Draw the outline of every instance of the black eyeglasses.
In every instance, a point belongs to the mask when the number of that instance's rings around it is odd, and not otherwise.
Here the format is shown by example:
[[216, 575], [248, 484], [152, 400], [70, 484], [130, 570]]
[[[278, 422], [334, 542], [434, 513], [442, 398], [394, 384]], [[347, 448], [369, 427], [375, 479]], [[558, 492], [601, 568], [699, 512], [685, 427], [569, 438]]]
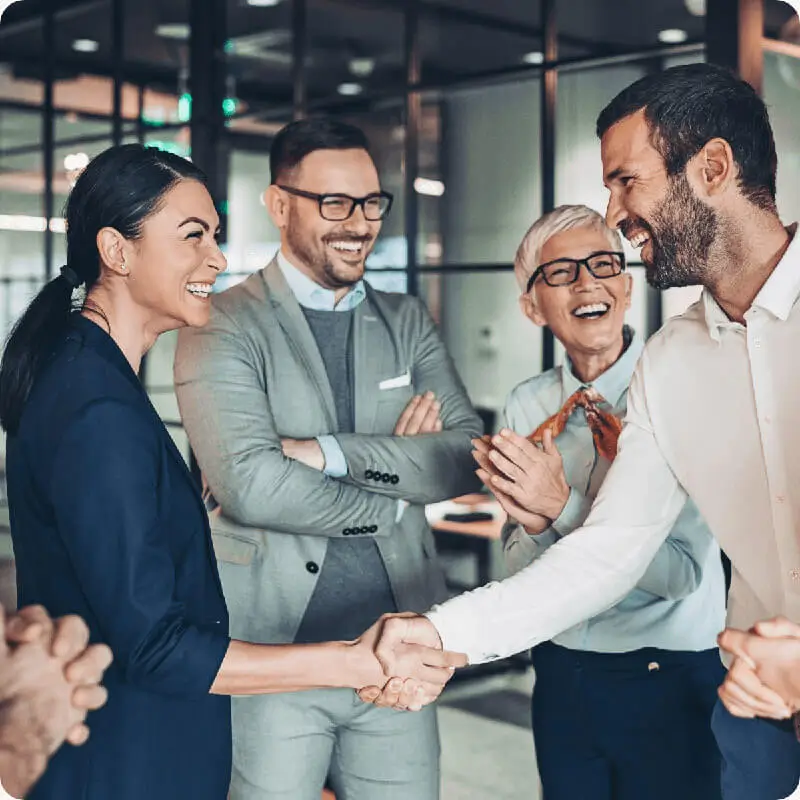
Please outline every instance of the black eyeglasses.
[[391, 193], [382, 191], [359, 198], [355, 198], [345, 194], [320, 194], [306, 191], [284, 185], [278, 185], [279, 188], [293, 195], [317, 201], [321, 217], [329, 221], [343, 221], [349, 219], [353, 214], [357, 206], [361, 207], [365, 217], [369, 221], [381, 221], [388, 215], [392, 205], [393, 197]]
[[582, 264], [594, 278], [601, 279], [611, 278], [618, 275], [625, 270], [625, 260], [623, 252], [608, 251], [597, 251], [582, 259], [570, 259], [566, 258], [556, 259], [541, 265], [535, 270], [529, 279], [526, 291], [529, 293], [539, 274], [548, 286], [554, 287], [571, 285], [578, 280]]

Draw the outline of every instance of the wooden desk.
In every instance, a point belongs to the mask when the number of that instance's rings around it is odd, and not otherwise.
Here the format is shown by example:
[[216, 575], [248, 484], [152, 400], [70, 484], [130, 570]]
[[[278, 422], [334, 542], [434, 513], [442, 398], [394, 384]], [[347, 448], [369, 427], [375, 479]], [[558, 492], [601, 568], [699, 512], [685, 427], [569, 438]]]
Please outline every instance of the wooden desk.
[[[490, 581], [491, 542], [500, 540], [502, 528], [506, 518], [506, 514], [494, 499], [484, 494], [471, 494], [456, 498], [453, 502], [463, 507], [463, 512], [486, 511], [493, 514], [495, 518], [490, 521], [463, 522], [441, 519], [434, 521], [431, 526], [438, 544], [444, 549], [467, 549], [475, 555], [477, 563], [477, 585], [482, 585]], [[452, 588], [474, 588], [461, 586]]]

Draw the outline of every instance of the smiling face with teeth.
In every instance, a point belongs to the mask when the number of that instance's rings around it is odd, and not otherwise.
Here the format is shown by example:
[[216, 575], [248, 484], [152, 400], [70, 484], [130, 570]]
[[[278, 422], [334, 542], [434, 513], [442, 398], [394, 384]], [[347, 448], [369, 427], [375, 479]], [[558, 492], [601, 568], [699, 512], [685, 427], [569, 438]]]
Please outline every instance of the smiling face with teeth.
[[[576, 282], [565, 286], [549, 286], [540, 277], [535, 281], [529, 294], [523, 294], [520, 300], [523, 311], [536, 325], [548, 327], [565, 348], [579, 376], [585, 380], [590, 380], [617, 360], [623, 350], [623, 329], [625, 312], [630, 307], [632, 283], [631, 276], [625, 272], [610, 278], [597, 279], [582, 265]], [[538, 261], [545, 263], [559, 259], [583, 259], [595, 252], [610, 250], [609, 237], [595, 227], [570, 228], [551, 236], [542, 246]]]
[[718, 233], [719, 225], [715, 211], [696, 195], [687, 177], [687, 170], [669, 177], [662, 155], [653, 145], [648, 123], [642, 110], [621, 120], [609, 128], [600, 140], [605, 183], [610, 192], [606, 218], [609, 226], [618, 228], [635, 248], [641, 248], [641, 257], [649, 283], [658, 289], [701, 284], [706, 276], [710, 253]]
[[210, 295], [218, 273], [226, 269], [226, 260], [217, 243], [219, 219], [212, 200], [205, 186], [195, 180], [181, 180], [164, 194], [160, 209], [144, 221], [140, 238], [132, 241], [124, 240], [125, 288], [136, 314], [142, 318], [146, 329], [153, 338], [162, 332], [186, 326], [201, 326], [207, 323], [210, 313]]
[[[273, 221], [280, 230], [282, 251], [292, 264], [322, 286], [335, 291], [339, 300], [363, 277], [367, 258], [373, 248], [382, 223], [366, 219], [361, 208], [357, 206], [348, 220], [330, 221], [322, 218], [316, 200], [290, 195], [273, 183], [266, 192], [266, 203]], [[366, 149], [321, 149], [310, 153], [281, 181], [299, 189], [317, 194], [342, 194], [360, 198], [380, 191], [379, 177], [373, 161]]]

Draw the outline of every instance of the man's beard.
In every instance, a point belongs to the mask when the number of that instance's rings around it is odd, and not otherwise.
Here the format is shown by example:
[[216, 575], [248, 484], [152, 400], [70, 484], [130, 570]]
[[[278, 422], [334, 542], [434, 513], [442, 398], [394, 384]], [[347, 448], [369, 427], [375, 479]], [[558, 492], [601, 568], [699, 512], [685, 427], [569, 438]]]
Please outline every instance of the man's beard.
[[[314, 246], [314, 242], [302, 234], [299, 222], [290, 218], [286, 233], [288, 244], [291, 250], [307, 268], [311, 270], [318, 280], [324, 281], [324, 285], [331, 289], [338, 289], [353, 286], [363, 277], [363, 269], [355, 274], [352, 268], [344, 274], [341, 269], [336, 267], [327, 257], [325, 241], [321, 243], [321, 250]], [[351, 234], [343, 233], [333, 235], [329, 234], [326, 238], [342, 240], [362, 241], [365, 253], [364, 262], [370, 250], [370, 241], [360, 237], [355, 237]]]
[[719, 228], [716, 212], [694, 195], [684, 173], [670, 179], [667, 195], [661, 205], [653, 212], [651, 225], [638, 221], [648, 231], [651, 243], [651, 263], [644, 261], [647, 280], [656, 289], [664, 289], [701, 284], [707, 275], [709, 255]]

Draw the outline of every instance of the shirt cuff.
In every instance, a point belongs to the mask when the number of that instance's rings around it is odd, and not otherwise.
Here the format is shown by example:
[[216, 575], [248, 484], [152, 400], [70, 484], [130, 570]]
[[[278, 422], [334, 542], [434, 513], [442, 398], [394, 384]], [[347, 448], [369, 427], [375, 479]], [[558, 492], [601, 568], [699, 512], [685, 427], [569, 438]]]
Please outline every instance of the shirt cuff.
[[553, 521], [551, 526], [560, 536], [564, 536], [572, 532], [582, 525], [585, 521], [591, 508], [591, 501], [581, 492], [571, 487], [567, 502], [558, 518]]
[[402, 499], [398, 499], [397, 504], [395, 523], [396, 524], [400, 522], [404, 514], [405, 509], [408, 505], [407, 501]]
[[482, 663], [500, 658], [497, 654], [486, 652], [472, 624], [472, 619], [469, 613], [461, 613], [457, 597], [441, 605], [436, 605], [423, 615], [435, 626], [442, 642], [443, 650], [466, 654], [469, 664]]
[[347, 462], [341, 447], [336, 439], [333, 435], [323, 435], [316, 438], [322, 451], [325, 462], [323, 472], [330, 477], [339, 478], [345, 477], [348, 472]]

